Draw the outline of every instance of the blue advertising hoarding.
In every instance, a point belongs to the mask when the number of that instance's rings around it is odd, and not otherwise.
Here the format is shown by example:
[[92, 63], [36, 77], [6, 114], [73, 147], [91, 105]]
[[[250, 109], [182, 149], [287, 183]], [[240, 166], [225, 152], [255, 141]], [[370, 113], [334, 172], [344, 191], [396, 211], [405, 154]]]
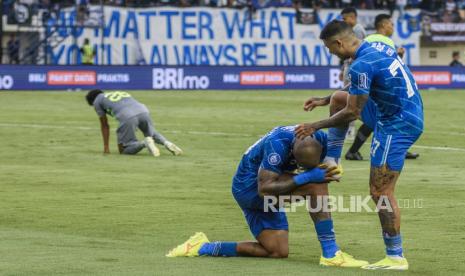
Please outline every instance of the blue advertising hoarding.
[[[245, 66], [199, 66], [177, 67], [149, 66], [48, 66], [0, 65], [0, 90], [47, 90], [92, 89], [97, 88], [107, 90], [231, 90], [254, 89], [262, 90], [281, 89], [300, 89], [304, 90], [317, 89], [337, 89], [341, 87], [342, 83], [339, 78], [340, 71], [339, 67], [323, 66], [278, 67], [266, 66], [255, 67]], [[465, 68], [445, 67], [410, 67], [420, 89], [461, 89], [465, 88]]]

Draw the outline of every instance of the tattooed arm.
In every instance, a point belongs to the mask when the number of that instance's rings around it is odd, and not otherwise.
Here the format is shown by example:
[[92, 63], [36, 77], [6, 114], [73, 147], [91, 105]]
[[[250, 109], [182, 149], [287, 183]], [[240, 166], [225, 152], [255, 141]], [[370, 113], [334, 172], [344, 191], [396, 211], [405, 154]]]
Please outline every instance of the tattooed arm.
[[258, 175], [258, 191], [260, 196], [275, 195], [275, 196], [282, 195], [287, 195], [297, 188], [297, 186], [293, 180], [294, 174], [287, 173], [279, 174], [275, 172], [260, 168]]
[[313, 125], [317, 130], [324, 128], [334, 127], [347, 124], [354, 120], [358, 119], [363, 108], [368, 98], [368, 95], [349, 95], [347, 106], [343, 109], [329, 118], [324, 120], [313, 123]]
[[323, 128], [335, 127], [343, 125], [346, 125], [350, 122], [359, 118], [361, 112], [368, 98], [367, 93], [362, 95], [349, 95], [346, 107], [337, 113], [333, 115], [327, 119], [312, 123], [308, 123], [299, 125], [296, 129], [296, 135], [300, 138], [310, 135], [316, 131]]

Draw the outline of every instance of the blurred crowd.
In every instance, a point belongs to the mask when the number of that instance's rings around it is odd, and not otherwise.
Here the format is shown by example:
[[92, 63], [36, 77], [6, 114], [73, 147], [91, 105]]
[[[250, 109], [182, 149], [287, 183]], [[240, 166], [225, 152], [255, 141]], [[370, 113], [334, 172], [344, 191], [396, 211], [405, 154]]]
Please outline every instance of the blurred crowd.
[[274, 7], [292, 7], [296, 5], [311, 8], [315, 5], [321, 6], [323, 8], [342, 8], [350, 6], [360, 9], [384, 9], [393, 10], [397, 8], [400, 9], [419, 8], [431, 12], [442, 10], [447, 11], [455, 11], [465, 9], [465, 0], [5, 0], [1, 2], [6, 13], [15, 2], [29, 5], [34, 9], [50, 9], [57, 5], [64, 7], [78, 5], [99, 4], [119, 6], [138, 7], [169, 6], [203, 6], [226, 7], [233, 7], [247, 5], [252, 5], [257, 8]]
[[77, 6], [84, 10], [86, 6], [91, 4], [96, 5], [102, 4], [116, 6], [139, 7], [174, 6], [181, 7], [193, 7], [200, 6], [237, 8], [248, 7], [255, 9], [274, 7], [293, 7], [297, 9], [304, 8], [342, 8], [350, 6], [360, 9], [381, 9], [388, 10], [392, 13], [394, 10], [398, 10], [402, 16], [405, 10], [416, 8], [421, 9], [431, 22], [465, 22], [465, 0], [60, 0], [2, 0], [4, 14], [9, 14], [14, 8], [15, 3], [25, 4], [30, 8], [32, 15], [39, 10], [47, 10], [51, 12], [55, 12], [64, 7]]

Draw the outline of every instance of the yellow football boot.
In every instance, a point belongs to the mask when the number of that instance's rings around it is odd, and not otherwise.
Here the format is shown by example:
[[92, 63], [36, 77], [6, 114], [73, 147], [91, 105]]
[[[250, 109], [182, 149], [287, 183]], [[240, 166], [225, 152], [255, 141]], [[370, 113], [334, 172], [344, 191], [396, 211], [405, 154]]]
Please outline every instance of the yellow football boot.
[[360, 267], [370, 264], [366, 261], [356, 259], [352, 256], [340, 250], [338, 250], [333, 258], [326, 258], [322, 256], [321, 255], [320, 261], [320, 265], [325, 266], [347, 267]]
[[206, 235], [202, 232], [197, 232], [187, 240], [187, 241], [171, 250], [167, 255], [166, 253], [166, 257], [192, 257], [199, 256], [198, 252], [201, 247], [204, 243], [208, 243], [209, 241]]
[[385, 258], [375, 263], [363, 266], [362, 265], [362, 269], [377, 270], [408, 270], [409, 265], [407, 259], [403, 257], [392, 257], [386, 256]]

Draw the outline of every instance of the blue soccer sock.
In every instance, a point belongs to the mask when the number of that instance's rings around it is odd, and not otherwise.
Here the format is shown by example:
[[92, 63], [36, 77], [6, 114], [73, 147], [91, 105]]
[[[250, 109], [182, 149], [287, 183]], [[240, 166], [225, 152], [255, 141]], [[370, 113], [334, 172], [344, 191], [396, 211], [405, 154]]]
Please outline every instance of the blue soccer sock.
[[328, 131], [328, 143], [327, 152], [326, 156], [329, 157], [335, 158], [336, 160], [340, 158], [341, 156], [345, 138], [348, 128], [348, 126], [344, 127], [337, 127], [329, 128]]
[[322, 250], [322, 253], [325, 258], [331, 258], [335, 256], [335, 254], [339, 249], [338, 245], [336, 244], [335, 235], [333, 227], [333, 223], [332, 219], [328, 219], [326, 220], [322, 220], [315, 223], [315, 228], [317, 233], [318, 239], [320, 242]]
[[386, 253], [388, 256], [395, 257], [403, 257], [402, 241], [401, 236], [400, 234], [393, 236], [391, 236], [387, 233], [383, 232], [383, 237], [386, 248]]
[[217, 256], [232, 257], [236, 257], [237, 255], [237, 242], [226, 242], [219, 241], [215, 242], [212, 242], [203, 244], [199, 251], [199, 255], [201, 256], [205, 255], [210, 256]]

